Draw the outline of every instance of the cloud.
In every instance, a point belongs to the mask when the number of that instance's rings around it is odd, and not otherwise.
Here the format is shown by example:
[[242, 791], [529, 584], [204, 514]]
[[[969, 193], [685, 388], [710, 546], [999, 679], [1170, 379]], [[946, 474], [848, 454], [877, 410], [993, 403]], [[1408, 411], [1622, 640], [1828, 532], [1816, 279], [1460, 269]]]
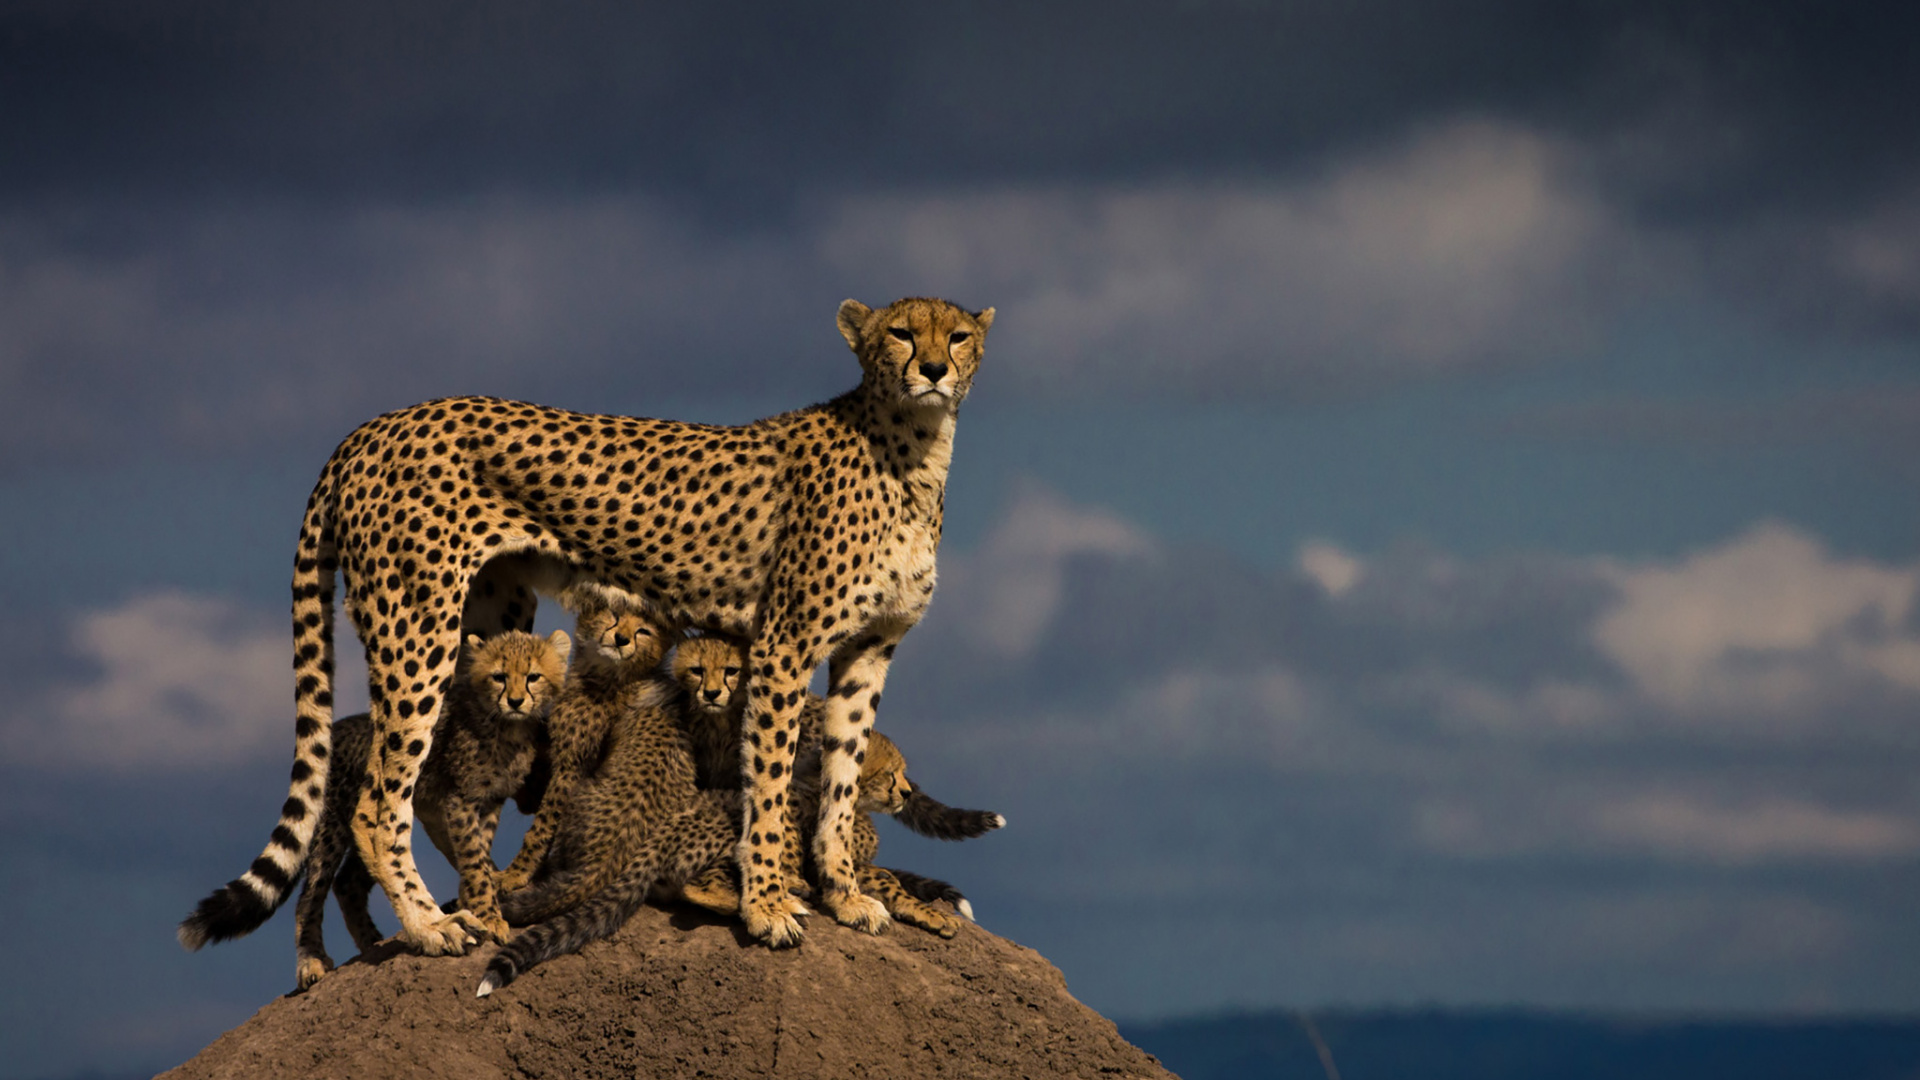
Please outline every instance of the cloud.
[[[794, 306], [809, 290], [789, 288], [796, 269], [777, 255], [764, 259], [750, 238], [728, 240], [687, 227], [647, 199], [616, 198], [534, 202], [505, 198], [473, 205], [416, 206], [372, 204], [196, 208], [178, 219], [130, 219], [76, 210], [77, 222], [37, 211], [0, 217], [0, 318], [16, 329], [0, 347], [1, 420], [0, 461], [112, 453], [151, 443], [229, 451], [296, 438], [334, 437], [377, 413], [436, 396], [469, 393], [534, 396], [610, 411], [636, 389], [652, 400], [744, 384], [782, 396], [842, 390], [856, 371], [829, 326], [834, 299], [822, 294], [804, 322]], [[86, 234], [111, 227], [113, 244], [92, 243]], [[728, 319], [727, 312], [750, 303], [753, 317]], [[788, 362], [811, 351], [822, 363]]]
[[166, 591], [135, 597], [116, 607], [78, 613], [69, 621], [67, 645], [76, 658], [93, 669], [89, 676], [70, 675], [36, 691], [20, 688], [28, 706], [6, 718], [0, 729], [0, 761], [64, 772], [137, 773], [222, 769], [272, 752], [289, 753], [292, 741], [289, 633], [277, 620], [217, 598]]
[[700, 220], [642, 192], [506, 194], [451, 202], [248, 203], [190, 206], [162, 217], [76, 205], [0, 211], [0, 318], [16, 329], [0, 347], [1, 455], [54, 455], [153, 440], [228, 451], [288, 437], [333, 435], [376, 413], [434, 396], [485, 391], [614, 412], [677, 396], [823, 397], [846, 387], [853, 373], [827, 320], [844, 293], [883, 303], [893, 291], [942, 294], [1007, 313], [995, 333], [993, 378], [1030, 393], [1209, 396], [1282, 395], [1582, 349], [1618, 299], [1592, 279], [1608, 258], [1605, 211], [1570, 178], [1564, 148], [1521, 128], [1463, 121], [1293, 183], [1008, 186], [935, 193], [884, 190], [822, 195], [806, 215], [753, 228]]
[[1687, 790], [1625, 784], [1599, 785], [1584, 777], [1555, 788], [1507, 792], [1495, 799], [1452, 793], [1419, 801], [1411, 817], [1415, 838], [1428, 849], [1473, 861], [1506, 860], [1541, 856], [1655, 860], [1663, 863], [1737, 869], [1766, 864], [1870, 864], [1904, 860], [1920, 851], [1920, 808], [1904, 805], [1870, 810], [1829, 805], [1802, 796], [1752, 791], [1729, 796], [1713, 789], [1728, 786], [1725, 777], [1698, 777]]
[[1682, 713], [1722, 711], [1810, 713], [1819, 707], [1827, 679], [1881, 679], [1899, 691], [1920, 693], [1920, 632], [1912, 618], [1920, 570], [1831, 558], [1815, 540], [1784, 525], [1766, 523], [1723, 547], [1695, 554], [1673, 566], [1608, 567], [1622, 600], [1594, 627], [1595, 642], [1626, 671], [1647, 699]]
[[981, 652], [1005, 659], [1030, 654], [1061, 610], [1069, 561], [1090, 557], [1131, 560], [1152, 557], [1157, 547], [1143, 532], [1109, 513], [1072, 505], [1048, 489], [1030, 483], [1016, 494], [1000, 523], [972, 553], [944, 558], [941, 571], [946, 593], [956, 597], [949, 615], [963, 638]]
[[[1563, 859], [1718, 870], [1803, 865], [1885, 866], [1920, 853], [1920, 802], [1880, 772], [1904, 755], [1920, 690], [1912, 664], [1920, 649], [1914, 606], [1920, 568], [1835, 556], [1802, 530], [1767, 522], [1701, 551], [1644, 563], [1523, 552], [1470, 561], [1409, 544], [1369, 556], [1316, 540], [1281, 574], [1250, 574], [1215, 555], [1161, 542], [1110, 514], [1028, 487], [974, 551], [948, 554], [938, 603], [903, 653], [888, 698], [931, 761], [964, 762], [975, 783], [1021, 777], [1044, 789], [1068, 774], [1099, 790], [1101, 774], [1156, 770], [1251, 773], [1273, 785], [1319, 793], [1300, 810], [1367, 858], [1436, 857], [1474, 863]], [[1781, 754], [1827, 762], [1820, 769], [1783, 767]]]
[[1586, 349], [1626, 292], [1602, 280], [1622, 255], [1607, 234], [1621, 227], [1570, 170], [1569, 148], [1518, 126], [1458, 118], [1386, 148], [1286, 183], [1230, 183], [991, 189], [948, 196], [878, 198], [848, 206], [851, 215], [824, 229], [828, 264], [871, 271], [876, 265], [949, 292], [989, 295], [1021, 321], [1036, 360], [1029, 376], [1059, 393], [1098, 393], [1150, 385], [1162, 392], [1219, 397], [1559, 355]]

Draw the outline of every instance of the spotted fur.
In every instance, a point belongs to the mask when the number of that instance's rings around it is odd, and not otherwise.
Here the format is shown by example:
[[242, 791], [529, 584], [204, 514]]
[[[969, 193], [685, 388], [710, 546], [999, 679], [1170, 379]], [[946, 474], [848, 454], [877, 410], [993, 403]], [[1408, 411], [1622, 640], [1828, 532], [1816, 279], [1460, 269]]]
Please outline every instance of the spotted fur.
[[594, 705], [593, 712], [608, 724], [604, 759], [578, 784], [539, 864], [540, 872], [526, 888], [504, 894], [501, 907], [509, 923], [526, 926], [573, 908], [605, 888], [653, 837], [662, 831], [697, 795], [691, 746], [679, 718], [685, 710], [679, 689], [666, 676], [642, 672], [641, 677], [618, 681], [616, 691]]
[[[449, 692], [433, 747], [422, 766], [415, 802], [419, 820], [436, 846], [460, 872], [460, 906], [486, 931], [503, 940], [507, 929], [497, 910], [491, 846], [503, 802], [522, 783], [533, 756], [534, 734], [558, 699], [572, 642], [559, 631], [544, 639], [519, 631], [487, 639], [469, 637]], [[369, 779], [363, 768], [330, 770], [322, 819], [315, 830], [305, 869], [305, 887], [296, 909], [297, 984], [304, 989], [333, 968], [324, 946], [322, 916], [327, 896], [335, 894], [355, 944], [363, 951], [380, 938], [365, 904], [373, 881], [351, 848], [351, 816]], [[181, 925], [178, 937], [189, 949], [250, 933], [272, 913], [243, 882], [233, 882], [207, 897]], [[368, 759], [373, 729], [368, 714], [356, 714], [334, 722], [333, 743], [349, 762]]]
[[651, 612], [659, 624], [723, 630], [752, 639], [744, 759], [752, 775], [742, 794], [747, 825], [735, 855], [746, 883], [740, 911], [751, 935], [778, 946], [799, 940], [798, 911], [778, 871], [777, 850], [791, 833], [785, 792], [807, 679], [823, 660], [829, 665], [826, 788], [814, 843], [826, 907], [842, 922], [876, 932], [886, 925], [885, 908], [861, 893], [846, 851], [857, 768], [894, 648], [931, 601], [956, 412], [971, 387], [994, 311], [969, 312], [944, 301], [913, 297], [876, 311], [850, 300], [839, 308], [838, 327], [863, 367], [859, 386], [831, 401], [736, 428], [579, 413], [486, 397], [435, 400], [374, 419], [350, 434], [322, 469], [301, 524], [293, 581], [296, 688], [296, 764], [280, 825], [245, 883], [270, 908], [283, 897], [311, 839], [328, 772], [333, 669], [332, 608], [335, 570], [344, 582], [346, 606], [368, 658], [374, 731], [367, 768], [374, 777], [354, 815], [356, 848], [400, 917], [402, 941], [428, 954], [462, 952], [473, 939], [471, 920], [442, 915], [413, 864], [412, 794], [465, 626], [486, 633], [531, 619], [532, 593], [588, 585], [614, 592]]
[[[735, 693], [745, 646], [722, 635], [711, 635], [684, 643], [676, 650], [670, 669], [682, 690], [699, 783], [704, 787], [728, 786], [738, 774], [738, 733], [741, 717]], [[882, 733], [872, 732], [861, 760], [861, 811], [889, 813], [912, 831], [948, 841], [973, 838], [1004, 825], [1004, 817], [994, 812], [951, 808], [924, 793], [908, 776], [905, 762], [896, 745]], [[888, 907], [889, 913], [951, 936], [952, 925], [925, 911], [925, 901], [946, 898], [971, 919], [971, 905], [952, 885], [909, 874], [929, 895], [904, 887], [896, 872], [871, 865], [879, 839], [865, 816], [856, 818], [854, 838], [856, 872], [864, 889]], [[677, 897], [719, 911], [737, 907], [738, 891], [726, 868], [710, 868], [679, 889]], [[795, 765], [805, 776], [817, 756], [823, 728], [824, 702], [810, 693], [801, 719], [801, 753]], [[796, 851], [782, 851], [790, 876], [800, 876]]]
[[546, 790], [516, 856], [499, 877], [503, 893], [524, 889], [547, 854], [559, 822], [565, 819], [582, 781], [598, 767], [620, 715], [638, 706], [638, 697], [651, 697], [664, 690], [649, 679], [669, 649], [672, 637], [636, 611], [618, 611], [592, 598], [577, 602], [576, 635], [582, 644], [568, 671], [565, 687], [549, 718], [546, 750], [549, 772]]
[[[567, 895], [576, 902], [563, 908], [549, 905], [543, 921], [516, 936], [491, 958], [476, 994], [484, 997], [538, 964], [615, 934], [650, 895], [677, 895], [696, 877], [701, 883], [696, 895], [717, 897], [727, 911], [736, 910], [738, 899], [724, 867], [726, 853], [737, 843], [741, 822], [738, 802], [722, 790], [691, 791], [691, 753], [685, 761], [688, 797], [672, 815], [659, 815], [652, 805], [639, 810], [625, 798], [595, 798], [597, 791], [624, 791], [626, 769], [637, 766], [655, 774], [658, 762], [622, 759], [617, 749], [606, 761], [600, 776], [588, 784], [554, 856], [560, 858], [573, 837], [600, 837], [590, 856], [601, 861], [618, 857], [617, 873], [594, 875], [607, 886], [589, 895], [570, 884]], [[899, 811], [910, 788], [904, 760], [887, 736], [874, 731], [859, 776], [851, 850], [860, 883], [902, 920], [950, 938], [958, 929], [957, 921], [908, 892], [890, 872], [871, 866], [878, 840], [868, 814]], [[798, 773], [788, 790], [796, 808], [811, 811], [819, 799], [818, 733], [802, 734]], [[512, 896], [507, 901], [510, 916], [524, 913]], [[520, 897], [541, 893], [539, 884]]]

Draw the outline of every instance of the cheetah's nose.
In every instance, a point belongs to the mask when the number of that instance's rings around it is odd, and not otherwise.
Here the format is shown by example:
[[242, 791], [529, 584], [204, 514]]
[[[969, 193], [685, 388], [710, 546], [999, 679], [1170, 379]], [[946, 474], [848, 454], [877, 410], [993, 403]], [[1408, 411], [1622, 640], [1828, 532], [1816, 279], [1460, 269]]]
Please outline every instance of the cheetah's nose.
[[931, 382], [937, 383], [948, 370], [947, 363], [935, 361], [928, 361], [920, 364], [920, 372]]
[[702, 694], [705, 699], [709, 701], [716, 701], [721, 691], [716, 690], [703, 690]]
[[523, 697], [516, 697], [508, 696], [507, 703], [510, 709], [517, 711], [521, 709], [526, 699]]
[[617, 647], [625, 648], [632, 640], [631, 636], [624, 634], [616, 634], [614, 640]]

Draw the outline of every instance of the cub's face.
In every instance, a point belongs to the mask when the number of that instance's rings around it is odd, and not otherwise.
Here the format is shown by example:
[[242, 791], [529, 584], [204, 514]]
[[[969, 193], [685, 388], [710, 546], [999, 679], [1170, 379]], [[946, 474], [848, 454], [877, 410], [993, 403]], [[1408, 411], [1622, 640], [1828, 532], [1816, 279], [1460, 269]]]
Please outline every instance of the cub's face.
[[910, 297], [876, 311], [855, 300], [844, 301], [837, 317], [842, 334], [861, 360], [868, 383], [897, 394], [903, 404], [952, 410], [966, 397], [982, 356], [984, 340], [995, 316], [991, 307], [974, 314], [945, 301]]
[[896, 813], [905, 808], [905, 799], [913, 787], [906, 774], [906, 763], [896, 745], [885, 735], [877, 731], [869, 731], [866, 753], [860, 775], [856, 809], [863, 812]]
[[745, 664], [745, 650], [743, 645], [729, 638], [715, 635], [686, 639], [675, 652], [672, 668], [674, 677], [685, 692], [689, 702], [698, 714], [716, 718], [724, 716], [731, 707]]
[[563, 684], [571, 643], [564, 631], [556, 631], [546, 639], [513, 630], [485, 640], [474, 634], [466, 640], [467, 677], [476, 700], [491, 714], [507, 721], [521, 721], [543, 718], [551, 708]]
[[596, 607], [583, 612], [577, 620], [576, 629], [584, 648], [605, 662], [626, 666], [653, 667], [659, 663], [671, 644], [667, 633], [647, 619], [635, 613], [616, 613], [608, 609]]

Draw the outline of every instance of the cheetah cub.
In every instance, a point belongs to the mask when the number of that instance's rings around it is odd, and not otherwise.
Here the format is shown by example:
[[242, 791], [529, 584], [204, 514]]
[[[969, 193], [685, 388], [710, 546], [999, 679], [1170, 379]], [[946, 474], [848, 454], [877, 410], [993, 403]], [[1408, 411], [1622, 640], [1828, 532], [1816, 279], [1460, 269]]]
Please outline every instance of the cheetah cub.
[[[686, 724], [692, 744], [701, 787], [737, 787], [747, 775], [740, 762], [742, 711], [734, 697], [745, 660], [745, 645], [724, 635], [709, 635], [685, 641], [676, 649], [669, 668], [682, 690], [687, 709]], [[900, 806], [886, 810], [913, 832], [937, 839], [955, 841], [977, 837], [1005, 825], [1004, 816], [990, 811], [956, 809], [928, 796], [912, 780], [907, 780]], [[809, 691], [804, 701], [796, 755], [814, 754], [813, 762], [796, 756], [795, 774], [816, 766], [823, 738], [824, 700]], [[886, 753], [898, 758], [898, 751], [889, 739]]]
[[[485, 997], [534, 966], [614, 935], [649, 897], [677, 898], [685, 884], [699, 876], [704, 905], [731, 916], [738, 913], [739, 891], [730, 874], [727, 858], [739, 841], [742, 813], [736, 792], [720, 789], [693, 792], [677, 810], [664, 814], [658, 806], [641, 807], [622, 797], [630, 765], [615, 746], [597, 779], [588, 785], [555, 853], [559, 858], [578, 842], [581, 863], [566, 896], [578, 902], [563, 910], [549, 903], [545, 910], [558, 913], [518, 934], [492, 957], [475, 995]], [[886, 736], [874, 731], [860, 775], [851, 850], [861, 886], [886, 905], [893, 917], [949, 938], [957, 932], [958, 922], [907, 888], [892, 873], [870, 864], [878, 844], [868, 813], [901, 811], [912, 788], [902, 756]], [[818, 805], [819, 749], [817, 745], [799, 749], [803, 768], [789, 788], [797, 807], [812, 812]], [[914, 876], [916, 885], [931, 898], [966, 900], [948, 884]], [[504, 902], [510, 915], [519, 922], [518, 900], [543, 891], [537, 886]], [[606, 882], [605, 887], [584, 895], [577, 882]], [[658, 768], [654, 762], [643, 762], [649, 773]]]
[[[521, 785], [533, 760], [535, 732], [558, 699], [572, 645], [564, 631], [542, 638], [516, 630], [488, 639], [469, 636], [415, 794], [416, 817], [433, 843], [460, 872], [459, 901], [467, 919], [481, 932], [503, 941], [509, 931], [498, 910], [492, 844], [504, 800]], [[334, 968], [323, 943], [324, 902], [335, 894], [354, 942], [364, 952], [382, 937], [368, 914], [367, 900], [373, 881], [353, 848], [352, 817], [368, 777], [363, 767], [330, 769], [324, 807], [305, 867], [305, 886], [296, 907], [297, 985], [304, 990]], [[179, 927], [179, 939], [189, 949], [241, 936], [260, 926], [274, 911], [258, 904], [252, 891], [230, 884], [207, 897]], [[359, 763], [372, 753], [372, 724], [366, 713], [335, 721], [334, 744], [343, 761]]]
[[[955, 931], [949, 920], [929, 914], [923, 901], [946, 899], [971, 920], [972, 907], [961, 892], [945, 882], [871, 865], [879, 839], [866, 814], [886, 812], [915, 833], [952, 842], [977, 837], [1004, 825], [1005, 817], [994, 812], [952, 808], [925, 794], [906, 774], [905, 762], [896, 745], [881, 733], [872, 732], [866, 754], [860, 757], [860, 791], [850, 849], [862, 890], [879, 899], [895, 917], [949, 937]], [[744, 657], [741, 643], [717, 634], [685, 641], [675, 652], [671, 669], [685, 696], [686, 720], [701, 787], [735, 787], [741, 774], [739, 757], [741, 714], [733, 699]], [[730, 868], [718, 867], [703, 872], [678, 892], [680, 898], [722, 913], [738, 909], [739, 896]], [[810, 693], [802, 709], [800, 744], [795, 763], [796, 775], [805, 778], [817, 775], [822, 726], [822, 700]], [[799, 844], [783, 846], [782, 855], [789, 876], [801, 877]], [[817, 786], [793, 794], [795, 808], [807, 808], [817, 801]]]
[[578, 613], [576, 627], [580, 647], [567, 674], [566, 684], [549, 718], [547, 756], [551, 774], [518, 854], [500, 876], [502, 893], [525, 889], [546, 857], [558, 827], [571, 808], [581, 781], [598, 768], [619, 715], [652, 702], [665, 691], [650, 678], [671, 645], [670, 634], [635, 611], [619, 611], [589, 595], [569, 595]]
[[[556, 806], [550, 844], [530, 860], [540, 868], [527, 887], [504, 894], [501, 908], [513, 926], [542, 921], [580, 904], [605, 887], [636, 850], [698, 796], [692, 746], [680, 719], [687, 711], [681, 690], [667, 674], [650, 669], [629, 671], [618, 692], [599, 700], [592, 712], [593, 737], [573, 736], [595, 747], [596, 767], [583, 768], [564, 805], [557, 805], [552, 792], [542, 806], [543, 813]], [[561, 726], [586, 724], [582, 718], [562, 719], [576, 695], [570, 690], [555, 713], [555, 789], [559, 789]]]

